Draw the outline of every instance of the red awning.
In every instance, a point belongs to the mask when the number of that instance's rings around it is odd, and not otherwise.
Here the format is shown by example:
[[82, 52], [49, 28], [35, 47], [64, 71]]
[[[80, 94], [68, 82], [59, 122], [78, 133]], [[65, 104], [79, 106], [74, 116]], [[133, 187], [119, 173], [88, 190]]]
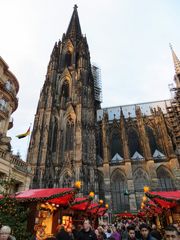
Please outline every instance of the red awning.
[[107, 209], [108, 208], [102, 207], [100, 207], [97, 213], [98, 216], [102, 216], [106, 213]]
[[119, 217], [124, 218], [122, 217], [129, 218], [134, 218], [134, 215], [131, 213], [123, 212], [125, 213], [122, 213], [116, 214], [116, 217]]
[[97, 203], [91, 203], [87, 210], [90, 214], [93, 214], [97, 213], [97, 212], [100, 207], [101, 206]]
[[148, 192], [146, 193], [147, 197], [151, 199], [153, 201], [159, 206], [166, 208], [170, 208], [175, 207], [179, 202], [180, 204], [180, 191], [171, 191], [169, 192]]
[[90, 201], [89, 197], [86, 197], [82, 198], [76, 198], [72, 204], [71, 209], [76, 210], [85, 211], [88, 207], [90, 203]]
[[73, 188], [49, 188], [45, 189], [31, 189], [26, 191], [20, 192], [16, 194], [16, 198], [22, 202], [43, 202], [47, 201], [53, 203], [61, 205], [67, 205], [70, 200], [71, 202], [73, 198], [75, 193], [75, 189]]

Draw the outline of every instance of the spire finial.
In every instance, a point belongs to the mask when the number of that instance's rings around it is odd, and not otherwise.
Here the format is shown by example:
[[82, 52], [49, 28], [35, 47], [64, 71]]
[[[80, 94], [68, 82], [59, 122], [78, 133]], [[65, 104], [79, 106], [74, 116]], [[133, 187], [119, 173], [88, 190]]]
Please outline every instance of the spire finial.
[[66, 34], [66, 36], [75, 37], [75, 38], [80, 37], [82, 36], [80, 24], [78, 15], [78, 11], [77, 10], [78, 7], [75, 3], [74, 8], [74, 10], [69, 24]]
[[74, 6], [74, 10], [77, 10], [78, 7], [76, 3]]
[[176, 74], [179, 75], [180, 73], [180, 61], [176, 55], [176, 54], [173, 49], [171, 42], [169, 45], [171, 50], [174, 64]]

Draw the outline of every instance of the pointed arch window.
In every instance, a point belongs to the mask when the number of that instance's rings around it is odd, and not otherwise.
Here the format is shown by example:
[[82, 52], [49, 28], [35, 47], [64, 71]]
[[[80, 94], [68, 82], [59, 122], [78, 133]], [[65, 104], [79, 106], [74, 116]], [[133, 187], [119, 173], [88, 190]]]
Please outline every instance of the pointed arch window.
[[165, 167], [161, 167], [157, 169], [157, 175], [159, 182], [160, 190], [163, 191], [168, 191], [175, 190], [175, 188], [173, 180], [170, 173], [169, 172]]
[[65, 66], [69, 67], [70, 66], [72, 65], [72, 55], [70, 51], [68, 51], [65, 55]]
[[66, 140], [65, 149], [66, 151], [71, 150], [73, 150], [74, 140], [74, 123], [71, 119], [70, 121], [67, 121], [66, 130]]
[[147, 173], [142, 169], [138, 168], [140, 169], [137, 169], [134, 173], [134, 186], [136, 193], [136, 198], [137, 208], [139, 209], [141, 204], [143, 193], [144, 195], [144, 186], [149, 186], [150, 184], [149, 182]]
[[99, 199], [105, 200], [104, 189], [104, 180], [103, 173], [99, 172], [98, 173], [98, 183], [99, 195]]
[[127, 183], [126, 178], [122, 175], [120, 171], [117, 171], [112, 175], [111, 180], [111, 186], [112, 202], [112, 206], [114, 211], [122, 211], [129, 210], [129, 203], [128, 196], [124, 194], [126, 192], [128, 188], [127, 187]]
[[122, 145], [123, 146], [120, 134], [119, 134], [118, 130], [114, 132], [113, 132], [111, 140], [111, 159], [113, 159], [113, 158], [116, 154], [120, 155], [121, 158], [123, 158], [123, 149]]
[[137, 131], [133, 128], [132, 127], [128, 129], [128, 138], [129, 150], [131, 158], [133, 156], [135, 152], [137, 152], [142, 155], [141, 145], [140, 144], [139, 137]]
[[72, 180], [71, 176], [67, 173], [66, 173], [63, 178], [62, 188], [63, 186], [64, 188], [67, 187], [68, 188], [72, 186]]
[[52, 130], [52, 152], [55, 152], [56, 150], [57, 137], [57, 133], [58, 129], [57, 119], [55, 118], [53, 123]]
[[153, 131], [152, 128], [151, 128], [148, 126], [145, 127], [145, 128], [147, 136], [148, 136], [149, 142], [150, 147], [152, 156], [153, 156], [153, 155], [156, 150], [156, 149], [160, 151], [161, 151], [161, 150], [156, 141], [156, 139]]
[[97, 148], [96, 146], [97, 156], [97, 164], [99, 164], [103, 158], [103, 151], [102, 138], [102, 134], [101, 129], [98, 129], [97, 134], [96, 144]]
[[62, 86], [62, 94], [63, 98], [68, 99], [69, 97], [69, 84], [67, 80], [65, 80]]

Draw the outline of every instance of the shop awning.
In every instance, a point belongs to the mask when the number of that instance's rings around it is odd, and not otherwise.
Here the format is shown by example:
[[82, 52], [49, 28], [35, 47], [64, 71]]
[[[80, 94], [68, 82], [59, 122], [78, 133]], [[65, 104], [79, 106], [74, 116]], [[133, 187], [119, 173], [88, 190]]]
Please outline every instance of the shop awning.
[[134, 218], [135, 217], [132, 213], [124, 212], [122, 213], [116, 214], [116, 217], [124, 218], [122, 217], [127, 218]]
[[102, 216], [106, 213], [107, 209], [108, 208], [102, 207], [100, 207], [97, 213], [98, 216]]
[[22, 202], [43, 202], [47, 201], [53, 203], [61, 205], [66, 205], [71, 201], [73, 200], [75, 192], [75, 188], [49, 188], [45, 189], [32, 189], [25, 191], [17, 193], [16, 194], [15, 198]]
[[174, 207], [178, 204], [180, 204], [180, 191], [171, 191], [169, 192], [146, 192], [146, 196], [158, 205], [158, 206], [166, 208], [170, 208]]
[[91, 200], [90, 201], [89, 197], [85, 197], [81, 198], [76, 198], [71, 204], [71, 209], [76, 210], [83, 211], [87, 210], [87, 209], [90, 204]]
[[87, 213], [93, 214], [97, 213], [97, 212], [100, 207], [101, 206], [97, 203], [91, 203], [87, 210], [89, 212]]

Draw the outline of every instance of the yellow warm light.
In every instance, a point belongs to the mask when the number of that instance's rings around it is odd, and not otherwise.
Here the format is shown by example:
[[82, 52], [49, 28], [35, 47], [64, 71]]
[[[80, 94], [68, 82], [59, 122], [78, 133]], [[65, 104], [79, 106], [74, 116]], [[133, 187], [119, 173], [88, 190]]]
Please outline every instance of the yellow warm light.
[[147, 201], [147, 197], [145, 196], [142, 197], [143, 202], [146, 202]]
[[90, 192], [89, 195], [89, 197], [94, 198], [94, 194], [95, 196], [94, 192]]
[[109, 206], [108, 203], [107, 205], [106, 203], [105, 206], [108, 210]]
[[103, 205], [101, 204], [103, 204], [103, 200], [99, 200], [99, 204]]
[[143, 203], [141, 203], [141, 208], [144, 208], [145, 204]]
[[76, 187], [74, 188], [80, 189], [81, 187], [81, 181], [76, 181], [74, 185]]
[[150, 191], [150, 188], [148, 186], [144, 186], [144, 191], [145, 193]]

